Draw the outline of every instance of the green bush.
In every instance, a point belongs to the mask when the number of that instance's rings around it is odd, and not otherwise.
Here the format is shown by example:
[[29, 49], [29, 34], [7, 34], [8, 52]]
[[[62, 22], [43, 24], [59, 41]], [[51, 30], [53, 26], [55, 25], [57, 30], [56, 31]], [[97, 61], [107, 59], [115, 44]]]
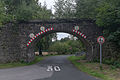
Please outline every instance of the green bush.
[[49, 48], [48, 51], [53, 52], [58, 52], [60, 54], [74, 54], [76, 52], [84, 51], [85, 49], [82, 43], [78, 40], [74, 41], [75, 40], [67, 40], [65, 41], [61, 40], [63, 41], [58, 41], [54, 42]]
[[113, 64], [116, 68], [120, 68], [120, 62], [119, 61], [115, 61]]
[[104, 58], [103, 63], [106, 64], [113, 66], [110, 68], [120, 68], [120, 61], [116, 61], [111, 59], [112, 60], [106, 59], [105, 60]]
[[104, 65], [105, 64], [112, 65], [113, 63], [113, 61], [109, 60], [105, 59], [107, 60], [103, 60]]

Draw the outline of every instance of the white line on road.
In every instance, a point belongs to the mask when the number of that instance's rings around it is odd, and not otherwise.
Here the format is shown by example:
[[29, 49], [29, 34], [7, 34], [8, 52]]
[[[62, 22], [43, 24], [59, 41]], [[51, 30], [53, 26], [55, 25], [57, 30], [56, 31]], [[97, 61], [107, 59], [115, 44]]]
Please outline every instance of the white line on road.
[[53, 70], [52, 66], [48, 66], [47, 71], [53, 71]]
[[62, 70], [60, 68], [59, 66], [47, 66], [47, 71], [53, 71], [53, 70], [57, 72]]
[[54, 70], [56, 71], [60, 71], [61, 70], [59, 66], [54, 66]]

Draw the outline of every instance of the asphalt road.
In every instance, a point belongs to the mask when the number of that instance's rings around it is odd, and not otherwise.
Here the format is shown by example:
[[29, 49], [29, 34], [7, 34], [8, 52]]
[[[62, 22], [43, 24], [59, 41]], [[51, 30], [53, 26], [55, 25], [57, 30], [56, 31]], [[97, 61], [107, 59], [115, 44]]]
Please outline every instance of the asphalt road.
[[85, 73], [80, 71], [68, 60], [67, 59], [68, 56], [64, 55], [60, 55], [62, 56], [55, 56], [47, 57], [42, 61], [34, 65], [30, 66], [20, 67], [16, 68], [4, 69], [0, 69], [0, 80], [100, 80], [98, 79], [97, 79], [88, 75]]

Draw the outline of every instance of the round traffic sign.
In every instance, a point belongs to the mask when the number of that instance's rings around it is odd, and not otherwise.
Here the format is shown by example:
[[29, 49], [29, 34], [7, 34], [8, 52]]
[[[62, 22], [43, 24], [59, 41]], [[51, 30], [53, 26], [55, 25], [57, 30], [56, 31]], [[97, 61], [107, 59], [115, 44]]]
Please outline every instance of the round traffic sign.
[[41, 31], [44, 31], [45, 29], [44, 25], [43, 27], [42, 25], [40, 28]]
[[105, 38], [103, 36], [99, 36], [97, 39], [97, 41], [99, 44], [103, 44], [105, 42]]
[[75, 26], [75, 28], [74, 26], [75, 30], [79, 30], [79, 26]]
[[36, 35], [32, 34], [34, 33], [30, 33], [29, 37], [32, 38]]

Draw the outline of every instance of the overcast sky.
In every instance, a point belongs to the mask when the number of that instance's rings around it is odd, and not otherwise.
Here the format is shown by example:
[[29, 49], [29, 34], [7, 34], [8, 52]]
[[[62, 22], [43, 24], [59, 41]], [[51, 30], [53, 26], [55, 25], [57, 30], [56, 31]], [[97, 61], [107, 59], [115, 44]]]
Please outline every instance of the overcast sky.
[[[51, 12], [54, 12], [54, 7], [52, 6], [56, 3], [53, 2], [56, 0], [39, 0], [39, 3], [40, 1], [43, 6], [45, 1], [47, 5], [48, 10], [49, 9], [51, 9], [51, 7], [53, 11]], [[70, 35], [66, 33], [57, 33], [58, 40], [60, 40], [62, 38], [68, 37]]]
[[48, 9], [52, 9], [52, 12], [54, 12], [54, 7], [52, 6], [56, 3], [53, 2], [56, 0], [39, 0], [39, 3], [40, 1], [43, 6], [45, 1], [47, 5], [47, 7]]

